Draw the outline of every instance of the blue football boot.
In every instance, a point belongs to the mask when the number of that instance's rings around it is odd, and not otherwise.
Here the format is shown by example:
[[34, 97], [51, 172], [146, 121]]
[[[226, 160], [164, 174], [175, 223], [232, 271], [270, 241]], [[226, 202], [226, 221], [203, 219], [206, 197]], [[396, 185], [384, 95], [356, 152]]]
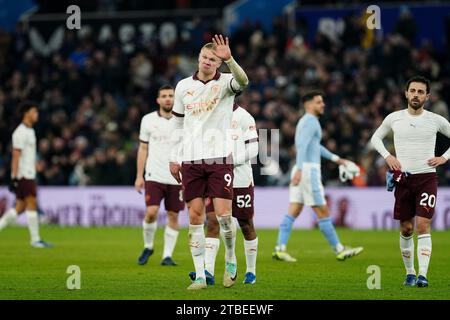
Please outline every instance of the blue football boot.
[[141, 254], [139, 258], [138, 259], [138, 264], [141, 265], [145, 265], [147, 262], [149, 258], [153, 253], [154, 251], [153, 249], [145, 248], [144, 249]]
[[414, 274], [408, 274], [406, 277], [406, 278], [403, 284], [405, 286], [415, 286], [416, 284], [416, 275]]
[[250, 272], [248, 272], [245, 274], [245, 278], [243, 282], [245, 284], [254, 284], [256, 281], [256, 275]]
[[[214, 285], [215, 283], [215, 278], [211, 273], [206, 270], [205, 269], [206, 283], [208, 285]], [[196, 272], [190, 272], [189, 274], [189, 278], [193, 281], [195, 281], [196, 277]]]
[[416, 283], [417, 285], [417, 287], [428, 287], [428, 281], [424, 276], [420, 275], [419, 275]]

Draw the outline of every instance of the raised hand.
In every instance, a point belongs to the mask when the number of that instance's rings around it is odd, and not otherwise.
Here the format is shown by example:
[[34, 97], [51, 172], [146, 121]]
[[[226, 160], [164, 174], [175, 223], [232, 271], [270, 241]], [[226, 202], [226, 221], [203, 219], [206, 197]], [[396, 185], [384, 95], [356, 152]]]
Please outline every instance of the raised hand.
[[219, 58], [226, 61], [230, 59], [231, 57], [231, 50], [230, 50], [228, 37], [224, 37], [221, 35], [217, 35], [217, 34], [213, 37], [212, 42], [215, 44], [216, 48], [213, 52]]

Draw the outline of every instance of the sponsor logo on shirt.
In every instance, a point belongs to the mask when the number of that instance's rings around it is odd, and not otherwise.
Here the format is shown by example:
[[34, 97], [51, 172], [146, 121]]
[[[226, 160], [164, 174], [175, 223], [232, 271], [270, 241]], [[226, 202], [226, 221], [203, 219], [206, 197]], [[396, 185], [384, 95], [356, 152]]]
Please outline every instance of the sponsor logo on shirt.
[[198, 115], [204, 112], [208, 112], [213, 110], [217, 105], [219, 103], [220, 99], [219, 97], [216, 97], [210, 100], [203, 100], [186, 104], [184, 104], [184, 107], [189, 110], [192, 110], [192, 115]]

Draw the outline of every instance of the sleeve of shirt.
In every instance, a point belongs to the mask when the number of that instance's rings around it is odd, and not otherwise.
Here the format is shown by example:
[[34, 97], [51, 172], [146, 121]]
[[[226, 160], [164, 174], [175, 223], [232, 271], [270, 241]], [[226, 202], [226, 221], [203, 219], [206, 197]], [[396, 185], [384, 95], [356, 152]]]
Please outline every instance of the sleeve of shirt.
[[[438, 116], [438, 131], [447, 137], [450, 138], [450, 124], [448, 120], [441, 116]], [[450, 157], [450, 148], [441, 156], [444, 157], [447, 161]]]
[[253, 142], [258, 141], [258, 134], [256, 128], [256, 124], [254, 118], [250, 115], [249, 114], [247, 118], [246, 116], [246, 120], [243, 124], [242, 129], [243, 133], [244, 141], [247, 144]]
[[303, 163], [306, 159], [306, 154], [308, 149], [308, 145], [310, 144], [315, 132], [316, 128], [312, 121], [308, 121], [300, 130], [300, 125], [297, 125], [295, 137], [295, 143], [297, 152], [296, 159], [296, 163], [298, 170], [301, 170]]
[[17, 131], [13, 133], [12, 139], [12, 143], [13, 149], [17, 149], [21, 150], [24, 149], [26, 143], [25, 139], [25, 135], [23, 134], [18, 130]]
[[179, 83], [175, 88], [174, 97], [174, 105], [172, 110], [172, 114], [178, 118], [180, 118], [184, 117], [184, 106], [182, 98], [183, 91], [182, 93], [182, 88]]
[[258, 155], [258, 136], [255, 122], [254, 118], [250, 115], [241, 123], [241, 129], [243, 133], [243, 138], [245, 145], [245, 150], [236, 150], [236, 154], [234, 155], [235, 159], [235, 165], [243, 164], [250, 160]]
[[377, 130], [376, 130], [371, 139], [371, 143], [372, 145], [379, 153], [383, 158], [387, 158], [390, 154], [389, 152], [384, 145], [382, 140], [392, 129], [392, 116], [388, 115]]
[[182, 93], [178, 84], [175, 90], [174, 97], [174, 106], [172, 112], [174, 116], [173, 121], [173, 130], [171, 138], [171, 153], [169, 157], [171, 162], [180, 162], [180, 156], [182, 153], [182, 141], [183, 137], [184, 117], [184, 107], [182, 99]]
[[140, 131], [139, 138], [140, 142], [144, 143], [148, 143], [150, 140], [150, 132], [148, 127], [147, 122], [148, 117], [144, 116], [141, 121], [140, 127]]
[[232, 58], [230, 60], [226, 61], [225, 62], [230, 70], [231, 72], [231, 76], [229, 82], [229, 88], [232, 93], [236, 95], [239, 95], [245, 88], [248, 85], [249, 81], [247, 76], [245, 72], [239, 64]]
[[326, 159], [333, 161], [337, 161], [339, 158], [340, 157], [331, 152], [325, 147], [322, 145], [320, 145], [320, 151], [321, 157], [325, 158]]

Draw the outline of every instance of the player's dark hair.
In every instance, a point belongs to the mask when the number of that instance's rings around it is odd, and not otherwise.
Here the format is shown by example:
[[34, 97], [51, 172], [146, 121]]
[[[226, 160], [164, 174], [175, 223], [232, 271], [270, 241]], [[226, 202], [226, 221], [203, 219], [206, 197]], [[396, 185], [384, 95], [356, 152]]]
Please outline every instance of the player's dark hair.
[[34, 108], [38, 108], [38, 104], [36, 102], [30, 101], [24, 101], [19, 107], [19, 111], [20, 117], [23, 117], [30, 109]]
[[302, 97], [301, 100], [303, 104], [306, 102], [307, 102], [311, 100], [315, 98], [313, 97], [319, 96], [323, 96], [323, 92], [322, 92], [318, 90], [307, 91]]
[[174, 89], [171, 85], [167, 84], [163, 85], [158, 89], [158, 91], [157, 96], [159, 97], [161, 91], [164, 90], [174, 90]]
[[426, 85], [426, 93], [429, 94], [430, 92], [430, 81], [426, 78], [422, 76], [415, 76], [411, 78], [407, 81], [406, 87], [406, 91], [410, 90], [409, 89], [410, 84], [413, 82], [417, 82], [422, 83]]

